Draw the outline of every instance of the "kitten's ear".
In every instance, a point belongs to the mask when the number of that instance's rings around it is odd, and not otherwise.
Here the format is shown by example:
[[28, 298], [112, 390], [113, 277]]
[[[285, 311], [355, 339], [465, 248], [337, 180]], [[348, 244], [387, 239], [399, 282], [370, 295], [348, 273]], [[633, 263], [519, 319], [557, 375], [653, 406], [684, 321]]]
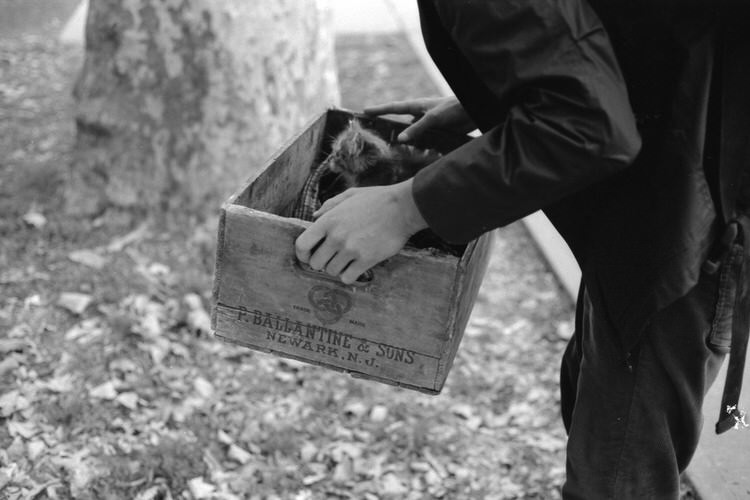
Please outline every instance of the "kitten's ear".
[[349, 132], [348, 136], [349, 140], [349, 151], [354, 155], [362, 153], [364, 149], [365, 145], [365, 141], [363, 135], [363, 130], [361, 124], [356, 119], [352, 119], [349, 123]]

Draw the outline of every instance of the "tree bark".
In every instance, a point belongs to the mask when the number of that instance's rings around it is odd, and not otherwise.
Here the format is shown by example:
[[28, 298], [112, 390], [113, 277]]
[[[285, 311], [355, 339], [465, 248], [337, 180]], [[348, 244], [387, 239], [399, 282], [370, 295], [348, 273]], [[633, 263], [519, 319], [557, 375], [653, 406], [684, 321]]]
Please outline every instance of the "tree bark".
[[266, 159], [315, 115], [339, 101], [333, 54], [333, 38], [328, 0], [91, 0], [86, 29], [86, 58], [74, 92], [76, 101], [77, 147], [67, 194], [68, 212], [92, 215], [112, 206], [141, 210], [185, 210], [211, 213], [242, 182], [261, 167]]

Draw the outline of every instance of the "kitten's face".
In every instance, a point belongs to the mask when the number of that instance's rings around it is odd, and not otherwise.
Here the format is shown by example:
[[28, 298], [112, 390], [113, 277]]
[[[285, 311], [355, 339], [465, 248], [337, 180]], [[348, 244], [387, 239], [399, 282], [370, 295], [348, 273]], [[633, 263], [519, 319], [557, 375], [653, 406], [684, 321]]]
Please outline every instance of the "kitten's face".
[[376, 163], [379, 159], [388, 158], [391, 153], [388, 144], [382, 139], [373, 133], [363, 128], [357, 120], [351, 120], [348, 127], [335, 138], [332, 144], [332, 150], [330, 160], [330, 167], [331, 171], [345, 175], [357, 176], [365, 172]]

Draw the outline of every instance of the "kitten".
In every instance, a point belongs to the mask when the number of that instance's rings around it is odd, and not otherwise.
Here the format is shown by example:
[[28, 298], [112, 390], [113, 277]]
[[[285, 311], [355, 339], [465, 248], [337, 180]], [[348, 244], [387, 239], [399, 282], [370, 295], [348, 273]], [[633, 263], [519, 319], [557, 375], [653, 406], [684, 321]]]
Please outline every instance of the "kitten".
[[441, 155], [433, 150], [423, 151], [407, 145], [390, 145], [374, 132], [363, 127], [358, 120], [352, 118], [347, 128], [333, 139], [330, 154], [326, 161], [329, 171], [338, 177], [328, 181], [332, 184], [321, 193], [321, 202], [330, 197], [351, 187], [362, 187], [394, 184], [413, 177], [418, 171], [438, 159]]

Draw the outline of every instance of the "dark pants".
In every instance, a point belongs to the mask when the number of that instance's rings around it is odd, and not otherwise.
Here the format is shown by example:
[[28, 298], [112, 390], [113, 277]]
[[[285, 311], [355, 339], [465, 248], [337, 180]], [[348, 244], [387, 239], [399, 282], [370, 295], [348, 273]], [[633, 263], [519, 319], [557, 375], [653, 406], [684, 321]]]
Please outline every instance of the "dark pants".
[[563, 498], [593, 500], [616, 499], [677, 499], [679, 495], [679, 475], [685, 470], [697, 446], [702, 425], [702, 405], [705, 393], [714, 380], [727, 351], [726, 332], [719, 331], [722, 322], [716, 320], [720, 272], [704, 272], [697, 286], [688, 294], [654, 316], [643, 333], [637, 346], [629, 356], [622, 348], [620, 338], [605, 315], [595, 311], [584, 289], [579, 298], [576, 319], [576, 331], [564, 354], [561, 376], [562, 414], [569, 437], [567, 451], [567, 475], [563, 490]]

